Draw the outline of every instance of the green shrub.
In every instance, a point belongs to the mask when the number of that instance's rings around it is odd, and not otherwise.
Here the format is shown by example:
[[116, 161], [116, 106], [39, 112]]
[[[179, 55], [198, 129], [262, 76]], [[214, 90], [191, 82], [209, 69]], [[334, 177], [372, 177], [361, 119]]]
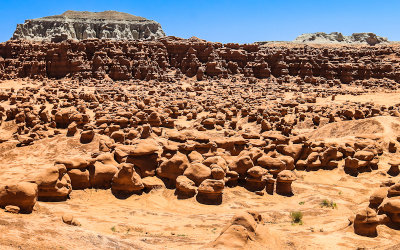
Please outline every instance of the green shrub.
[[303, 224], [302, 220], [303, 216], [302, 212], [298, 211], [293, 211], [295, 212], [291, 212], [290, 214], [292, 221], [293, 224], [298, 224], [302, 225]]
[[321, 204], [320, 202], [321, 207], [325, 207], [334, 209], [337, 208], [337, 204], [333, 201], [330, 201], [326, 199], [322, 200]]

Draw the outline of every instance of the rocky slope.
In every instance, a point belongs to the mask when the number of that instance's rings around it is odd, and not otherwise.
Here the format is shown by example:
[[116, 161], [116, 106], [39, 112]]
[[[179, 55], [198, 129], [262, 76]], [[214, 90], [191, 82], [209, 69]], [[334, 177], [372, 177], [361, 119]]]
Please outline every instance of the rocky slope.
[[92, 12], [67, 11], [60, 15], [45, 17], [36, 19], [26, 20], [24, 24], [18, 24], [16, 29], [12, 38], [14, 40], [54, 41], [60, 41], [70, 39], [75, 39], [80, 40], [93, 38], [119, 40], [153, 40], [165, 36], [160, 24], [154, 21], [124, 13], [114, 11]]
[[8, 79], [29, 77], [34, 78], [57, 78], [70, 77], [82, 79], [102, 79], [107, 76], [115, 80], [127, 80], [132, 79], [169, 81], [174, 78], [179, 78], [183, 76], [194, 77], [198, 80], [230, 78], [236, 76], [248, 78], [273, 79], [280, 83], [285, 82], [294, 82], [299, 85], [309, 83], [316, 85], [321, 84], [328, 84], [333, 87], [339, 83], [354, 83], [360, 85], [373, 86], [377, 84], [395, 88], [400, 79], [400, 68], [399, 47], [395, 45], [390, 46], [338, 47], [323, 48], [302, 45], [294, 46], [267, 47], [254, 44], [227, 44], [213, 43], [195, 38], [185, 40], [173, 37], [166, 37], [155, 41], [148, 42], [136, 41], [121, 41], [117, 42], [96, 40], [87, 40], [79, 42], [70, 41], [61, 43], [43, 43], [37, 44], [24, 41], [11, 41], [0, 44], [0, 79]]
[[373, 33], [354, 33], [350, 36], [345, 36], [339, 32], [333, 32], [329, 34], [322, 32], [318, 32], [316, 33], [309, 33], [303, 34], [297, 37], [293, 42], [302, 43], [313, 43], [320, 44], [333, 43], [356, 44], [366, 44], [373, 45], [381, 43], [387, 43], [388, 39], [384, 37], [380, 37]]
[[400, 237], [400, 170], [400, 114], [399, 93], [379, 86], [397, 89], [398, 85], [393, 80], [399, 79], [399, 46], [326, 46], [298, 45], [267, 47], [247, 45], [211, 43], [195, 38], [187, 40], [170, 37], [152, 41], [116, 41], [94, 40], [34, 43], [25, 41], [13, 41], [0, 44], [0, 78], [32, 77], [40, 80], [22, 79], [0, 81], [0, 229], [0, 249], [46, 249], [61, 248], [76, 249], [83, 245], [88, 249], [155, 249], [206, 249], [351, 249], [367, 247], [377, 249], [399, 249]]

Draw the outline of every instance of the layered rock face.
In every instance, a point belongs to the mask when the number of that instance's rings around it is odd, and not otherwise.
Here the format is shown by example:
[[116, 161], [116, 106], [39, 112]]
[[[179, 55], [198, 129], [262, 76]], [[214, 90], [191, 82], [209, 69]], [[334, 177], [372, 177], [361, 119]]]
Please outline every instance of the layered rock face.
[[194, 77], [198, 80], [229, 78], [236, 76], [261, 79], [270, 78], [280, 82], [295, 82], [300, 85], [306, 83], [335, 85], [339, 83], [353, 83], [372, 86], [376, 84], [380, 85], [395, 86], [394, 82], [400, 82], [399, 48], [395, 46], [335, 47], [324, 48], [304, 45], [292, 46], [277, 46], [271, 47], [252, 44], [225, 44], [208, 42], [197, 38], [183, 39], [172, 37], [167, 37], [152, 41], [109, 41], [101, 40], [65, 41], [61, 43], [35, 43], [24, 41], [10, 41], [0, 44], [0, 79], [8, 79], [28, 77], [33, 78], [57, 78], [70, 77], [80, 79], [102, 79], [107, 76], [114, 80], [127, 80], [132, 79], [169, 81], [183, 76]]
[[67, 11], [60, 15], [52, 16], [29, 20], [26, 20], [24, 24], [18, 24], [16, 29], [12, 38], [14, 40], [52, 41], [61, 41], [69, 39], [75, 39], [80, 40], [93, 38], [117, 40], [153, 40], [165, 36], [160, 24], [154, 21], [124, 13], [114, 11], [92, 12]]
[[366, 44], [373, 45], [381, 43], [387, 43], [388, 39], [384, 37], [380, 37], [373, 33], [354, 33], [350, 36], [345, 36], [339, 32], [333, 32], [329, 34], [322, 32], [318, 32], [316, 33], [309, 33], [303, 34], [297, 37], [293, 42], [300, 43], [313, 43], [322, 44], [333, 43], [356, 44]]

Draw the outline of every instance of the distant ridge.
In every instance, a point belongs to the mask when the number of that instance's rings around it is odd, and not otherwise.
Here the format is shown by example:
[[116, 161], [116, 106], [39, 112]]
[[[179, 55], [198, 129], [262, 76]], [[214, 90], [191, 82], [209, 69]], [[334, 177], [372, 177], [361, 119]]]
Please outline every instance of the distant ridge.
[[297, 37], [293, 42], [298, 43], [307, 43], [322, 44], [333, 43], [356, 44], [366, 44], [373, 45], [381, 43], [387, 43], [388, 39], [384, 37], [380, 37], [373, 33], [354, 33], [350, 36], [345, 36], [339, 32], [333, 32], [329, 34], [322, 32], [318, 32], [316, 33], [309, 33], [303, 34]]
[[126, 13], [114, 11], [95, 12], [81, 11], [73, 11], [69, 10], [60, 15], [49, 16], [35, 19], [26, 20], [24, 24], [18, 24], [13, 36], [12, 40], [50, 41], [57, 42], [72, 39], [76, 40], [93, 39], [130, 40], [153, 40], [166, 36], [160, 24], [154, 21], [142, 17], [136, 16]]

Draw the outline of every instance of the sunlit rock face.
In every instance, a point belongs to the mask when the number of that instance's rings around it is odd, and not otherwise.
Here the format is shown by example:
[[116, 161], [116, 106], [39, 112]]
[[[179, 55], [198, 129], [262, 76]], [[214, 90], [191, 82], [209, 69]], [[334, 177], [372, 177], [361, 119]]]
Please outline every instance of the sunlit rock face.
[[153, 40], [166, 36], [160, 24], [154, 21], [125, 13], [113, 11], [95, 12], [66, 11], [64, 14], [34, 19], [26, 20], [24, 24], [18, 24], [12, 38], [14, 40], [52, 41], [55, 42], [71, 39], [80, 40], [96, 38], [100, 39], [123, 40]]
[[388, 39], [384, 37], [380, 37], [373, 33], [354, 33], [350, 36], [346, 36], [339, 32], [333, 32], [328, 34], [323, 32], [318, 32], [316, 33], [309, 33], [303, 34], [297, 37], [293, 42], [302, 43], [317, 43], [321, 44], [332, 43], [360, 44], [366, 44], [373, 45], [381, 43], [387, 43]]

